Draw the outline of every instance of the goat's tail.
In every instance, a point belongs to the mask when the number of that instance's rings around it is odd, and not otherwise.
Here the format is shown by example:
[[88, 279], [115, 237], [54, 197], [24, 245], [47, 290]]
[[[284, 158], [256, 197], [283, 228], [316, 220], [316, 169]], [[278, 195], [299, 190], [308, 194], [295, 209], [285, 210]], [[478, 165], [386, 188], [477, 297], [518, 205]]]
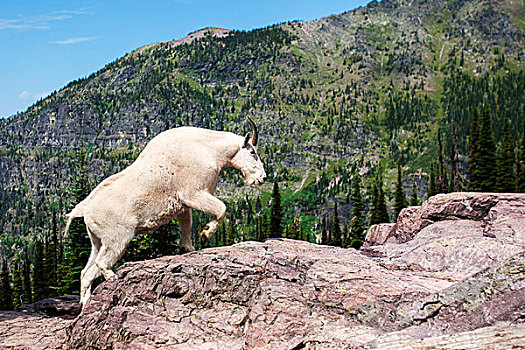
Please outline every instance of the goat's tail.
[[83, 208], [82, 202], [73, 208], [73, 209], [70, 213], [66, 214], [68, 218], [65, 229], [62, 237], [66, 237], [73, 219], [79, 217], [83, 217], [84, 215], [82, 206]]

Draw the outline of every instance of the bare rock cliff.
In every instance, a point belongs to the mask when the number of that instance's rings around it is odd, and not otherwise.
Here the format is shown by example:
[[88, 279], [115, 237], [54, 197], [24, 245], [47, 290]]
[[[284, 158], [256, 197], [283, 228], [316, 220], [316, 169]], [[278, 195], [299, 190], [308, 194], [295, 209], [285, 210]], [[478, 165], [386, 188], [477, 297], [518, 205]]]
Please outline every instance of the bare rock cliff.
[[413, 348], [439, 348], [439, 344], [460, 348], [517, 348], [525, 343], [525, 196], [514, 194], [485, 194], [457, 193], [433, 197], [420, 207], [408, 208], [380, 243], [384, 245], [374, 245], [370, 238], [364, 251], [330, 247], [283, 239], [269, 240], [263, 243], [249, 242], [177, 256], [127, 264], [119, 269], [116, 277], [99, 286], [82, 314], [74, 320], [67, 332], [67, 347], [78, 349], [154, 349], [293, 349], [398, 348], [409, 345]]

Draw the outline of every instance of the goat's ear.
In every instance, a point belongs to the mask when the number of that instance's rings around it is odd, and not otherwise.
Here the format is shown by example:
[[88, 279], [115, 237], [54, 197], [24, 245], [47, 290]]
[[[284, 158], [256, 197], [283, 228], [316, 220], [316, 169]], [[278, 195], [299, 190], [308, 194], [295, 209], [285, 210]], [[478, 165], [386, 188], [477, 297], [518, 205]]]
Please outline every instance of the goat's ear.
[[247, 147], [249, 143], [250, 139], [250, 135], [248, 132], [245, 137], [243, 147]]

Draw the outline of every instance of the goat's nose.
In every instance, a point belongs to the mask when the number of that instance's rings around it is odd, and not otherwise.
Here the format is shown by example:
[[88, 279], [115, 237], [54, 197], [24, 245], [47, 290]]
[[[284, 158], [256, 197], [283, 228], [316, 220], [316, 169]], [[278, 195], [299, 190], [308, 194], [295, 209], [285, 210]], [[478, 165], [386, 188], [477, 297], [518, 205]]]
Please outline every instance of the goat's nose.
[[265, 182], [267, 178], [267, 177], [265, 174], [262, 178], [263, 182]]

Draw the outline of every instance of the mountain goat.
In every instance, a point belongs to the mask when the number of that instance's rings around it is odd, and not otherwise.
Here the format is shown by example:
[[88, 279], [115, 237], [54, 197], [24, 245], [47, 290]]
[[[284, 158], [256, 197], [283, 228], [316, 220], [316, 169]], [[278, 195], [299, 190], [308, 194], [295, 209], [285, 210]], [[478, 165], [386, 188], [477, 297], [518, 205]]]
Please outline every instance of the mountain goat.
[[255, 123], [248, 118], [252, 131], [251, 140], [249, 132], [244, 138], [229, 132], [215, 131], [192, 127], [182, 127], [164, 131], [149, 142], [133, 164], [122, 171], [105, 179], [81, 202], [69, 213], [65, 233], [74, 217], [83, 217], [92, 245], [91, 255], [81, 274], [81, 305], [85, 305], [91, 294], [92, 283], [101, 273], [106, 280], [114, 275], [112, 269], [135, 234], [153, 231], [173, 218], [178, 220], [182, 230], [181, 249], [188, 252], [194, 250], [191, 241], [192, 209], [200, 210], [214, 217], [200, 233], [201, 238], [209, 239], [217, 230], [226, 210], [225, 204], [213, 196], [220, 172], [226, 168], [233, 168], [242, 172], [245, 182], [249, 185], [262, 185], [267, 177], [256, 150], [258, 135]]

